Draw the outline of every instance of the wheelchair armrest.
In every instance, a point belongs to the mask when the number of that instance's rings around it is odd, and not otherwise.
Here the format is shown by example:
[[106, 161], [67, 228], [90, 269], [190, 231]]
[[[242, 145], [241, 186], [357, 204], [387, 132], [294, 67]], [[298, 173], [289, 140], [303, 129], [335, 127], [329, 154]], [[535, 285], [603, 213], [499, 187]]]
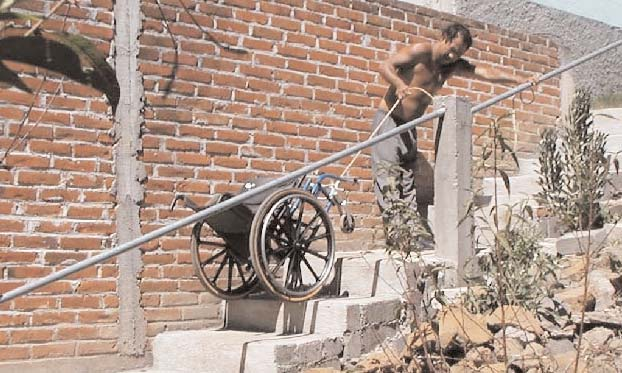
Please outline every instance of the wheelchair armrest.
[[213, 198], [204, 206], [200, 206], [193, 200], [188, 196], [181, 194], [176, 194], [176, 195], [170, 206], [170, 210], [173, 210], [178, 200], [183, 200], [185, 206], [191, 209], [196, 212], [200, 211], [204, 209], [212, 206], [220, 202], [222, 198], [222, 194], [215, 194]]

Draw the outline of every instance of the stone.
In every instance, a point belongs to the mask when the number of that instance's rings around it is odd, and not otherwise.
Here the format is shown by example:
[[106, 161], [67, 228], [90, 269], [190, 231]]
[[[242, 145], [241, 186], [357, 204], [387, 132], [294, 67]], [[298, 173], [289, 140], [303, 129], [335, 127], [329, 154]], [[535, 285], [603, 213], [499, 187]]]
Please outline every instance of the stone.
[[542, 298], [538, 307], [540, 309], [542, 309], [555, 310], [556, 306], [556, 304], [554, 300], [552, 298], [548, 297], [543, 297], [545, 298]]
[[[574, 331], [574, 324], [569, 324], [573, 327], [569, 330], [562, 329], [557, 323], [554, 323], [545, 318], [541, 318], [540, 324], [544, 330], [548, 332], [550, 337], [555, 339], [566, 338], [572, 338]], [[567, 325], [569, 323], [560, 320], [563, 324]], [[570, 321], [567, 318], [566, 321]]]
[[602, 249], [601, 255], [607, 259], [607, 263], [609, 267], [613, 271], [618, 271], [622, 270], [622, 246], [615, 245], [613, 246], [608, 246]]
[[[601, 326], [608, 327], [616, 329], [622, 329], [622, 309], [618, 308], [613, 309], [609, 309], [601, 311], [589, 312], [585, 312], [584, 324], [591, 326]], [[581, 314], [576, 314], [571, 317], [571, 319], [574, 323], [579, 324], [581, 320]]]
[[465, 359], [460, 361], [454, 365], [450, 369], [450, 373], [506, 373], [505, 364], [501, 363], [489, 364], [479, 367], [475, 367], [473, 363]]
[[493, 331], [501, 329], [502, 325], [502, 310], [504, 313], [506, 326], [514, 326], [535, 334], [539, 336], [543, 334], [544, 331], [540, 325], [540, 323], [532, 312], [518, 306], [502, 306], [504, 307], [499, 307], [491, 314], [486, 319], [486, 323]]
[[552, 339], [547, 342], [544, 353], [548, 355], [553, 355], [562, 354], [570, 352], [577, 353], [574, 345], [570, 340], [566, 339], [560, 339], [558, 340]]
[[510, 361], [509, 365], [513, 370], [523, 372], [529, 371], [535, 369], [537, 370], [542, 365], [543, 359], [541, 356], [536, 356], [528, 355], [530, 356], [520, 355], [522, 356], [515, 357]]
[[465, 359], [472, 362], [476, 367], [480, 367], [485, 364], [487, 365], [492, 364], [497, 362], [496, 357], [494, 353], [490, 348], [482, 346], [477, 346], [468, 351], [465, 357]]
[[482, 316], [472, 314], [462, 307], [453, 306], [444, 308], [440, 315], [439, 326], [439, 334], [441, 346], [444, 349], [449, 346], [451, 342], [459, 342], [477, 346], [489, 342], [493, 337], [492, 333], [488, 330]]
[[314, 368], [306, 370], [305, 369], [304, 373], [338, 373], [342, 371], [340, 369], [332, 368]]
[[[566, 352], [566, 353], [551, 355], [541, 355], [537, 357], [525, 357], [521, 356], [510, 363], [510, 366], [516, 370], [523, 372], [536, 372], [540, 373], [545, 372], [574, 372], [576, 352]], [[591, 370], [587, 370], [587, 365], [583, 359], [579, 360], [578, 372], [584, 373], [591, 372]]]
[[486, 373], [506, 373], [506, 368], [504, 363], [494, 363], [496, 364], [491, 364], [480, 367], [477, 371], [479, 373], [479, 372]]
[[[506, 338], [506, 346], [508, 362], [521, 356], [524, 351], [523, 343], [516, 339], [510, 338]], [[498, 361], [505, 361], [505, 355], [503, 347], [503, 338], [495, 338], [493, 345], [495, 355]]]
[[465, 359], [464, 359], [453, 365], [450, 369], [450, 373], [462, 373], [473, 372], [477, 369], [473, 363]]
[[[559, 372], [573, 372], [574, 370], [576, 356], [576, 352], [565, 352], [567, 353], [553, 355], [551, 356], [552, 360], [547, 367], [550, 371]], [[583, 359], [579, 359], [578, 372], [588, 372], [586, 363]]]
[[369, 354], [356, 365], [356, 368], [361, 370], [365, 372], [371, 372], [382, 371], [385, 369], [397, 366], [401, 366], [402, 362], [397, 358], [396, 354], [389, 353], [385, 352], [375, 352]]
[[622, 354], [622, 338], [614, 338], [609, 340], [608, 345], [609, 349], [618, 353], [618, 354]]
[[554, 295], [554, 299], [560, 302], [572, 313], [579, 314], [582, 310], [589, 311], [594, 311], [596, 303], [596, 300], [593, 294], [591, 294], [588, 290], [586, 300], [583, 299], [584, 295], [584, 289], [581, 287], [575, 287], [573, 288], [568, 288], [558, 292]]
[[609, 339], [613, 337], [614, 334], [612, 330], [602, 327], [597, 327], [595, 328], [583, 333], [583, 341], [589, 343], [593, 347], [600, 347], [604, 346]]
[[603, 310], [612, 307], [615, 303], [615, 296], [616, 290], [611, 281], [611, 277], [606, 271], [596, 269], [598, 270], [593, 270], [588, 274], [589, 291], [595, 298], [595, 305], [594, 310], [597, 311]]
[[403, 352], [403, 356], [412, 356], [412, 351], [415, 350], [421, 349], [425, 343], [427, 348], [434, 349], [437, 341], [437, 334], [429, 323], [424, 323], [419, 326], [419, 331], [410, 333], [407, 337], [407, 342]]
[[604, 373], [619, 373], [619, 371], [616, 367], [615, 360], [608, 356], [604, 356], [600, 355], [602, 356], [597, 356], [589, 362], [589, 371], [593, 372]]
[[[533, 342], [538, 338], [535, 334], [519, 328], [512, 326], [507, 326], [505, 329], [506, 338], [510, 338], [518, 340], [523, 344], [523, 346], [529, 343]], [[495, 339], [499, 339], [503, 338], [503, 331], [501, 330], [495, 334]]]
[[538, 343], [534, 342], [530, 342], [525, 346], [524, 353], [527, 356], [533, 356], [537, 357], [542, 355], [544, 352], [544, 346]]
[[585, 260], [583, 256], [570, 256], [565, 258], [560, 267], [559, 280], [569, 280], [575, 282], [579, 282], [584, 278], [585, 268]]

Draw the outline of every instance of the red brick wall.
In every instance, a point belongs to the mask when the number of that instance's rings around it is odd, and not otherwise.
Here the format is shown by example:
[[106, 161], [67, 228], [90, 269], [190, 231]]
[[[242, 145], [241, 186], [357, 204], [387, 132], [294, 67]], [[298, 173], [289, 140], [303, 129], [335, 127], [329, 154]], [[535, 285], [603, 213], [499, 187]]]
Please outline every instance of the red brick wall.
[[[176, 192], [187, 193], [204, 202], [214, 193], [238, 190], [247, 179], [261, 175], [282, 175], [368, 138], [371, 118], [387, 84], [377, 74], [379, 63], [398, 48], [409, 43], [437, 40], [444, 22], [457, 20], [468, 24], [475, 36], [475, 44], [466, 56], [476, 63], [492, 66], [526, 77], [557, 67], [557, 48], [544, 39], [515, 33], [391, 0], [368, 2], [354, 0], [184, 1], [193, 17], [203, 28], [204, 34], [177, 0], [160, 0], [162, 10], [176, 41], [171, 39], [155, 1], [141, 1], [144, 18], [139, 57], [145, 92], [142, 162], [147, 166], [146, 199], [141, 211], [143, 234], [192, 213], [185, 208], [167, 209]], [[24, 145], [7, 159], [8, 169], [0, 171], [0, 292], [113, 246], [115, 228], [114, 179], [110, 111], [102, 95], [70, 81], [64, 81], [63, 90]], [[116, 265], [103, 264], [38, 292], [0, 306], [0, 361], [46, 357], [115, 353], [117, 317]], [[198, 328], [214, 324], [219, 306], [192, 275], [188, 227], [144, 246], [141, 289], [150, 338], [165, 329]], [[559, 108], [559, 80], [553, 79], [541, 85], [534, 103], [515, 102], [518, 150], [529, 154], [538, 141], [538, 127], [552, 125]], [[378, 218], [372, 192], [368, 153], [363, 154], [349, 173], [362, 181], [349, 189], [350, 209], [355, 213], [359, 229], [351, 236], [339, 236], [341, 249], [369, 247]], [[94, 38], [107, 54], [112, 36], [112, 2], [94, 0], [77, 10], [72, 7], [66, 27]], [[0, 115], [4, 124], [0, 145], [5, 150], [33, 96], [14, 89], [0, 91]], [[442, 94], [459, 94], [479, 103], [509, 89], [503, 86], [462, 79], [451, 79]], [[481, 133], [493, 115], [503, 114], [513, 106], [511, 98], [476, 116], [475, 134]], [[433, 147], [431, 123], [420, 127], [419, 147], [429, 155]], [[47, 81], [42, 99], [35, 104], [35, 119], [60, 81], [55, 75]], [[34, 88], [40, 81], [31, 67], [12, 64]], [[45, 13], [52, 2], [31, 2], [34, 11]], [[340, 174], [350, 158], [324, 169]], [[54, 18], [55, 27], [62, 25], [62, 17]]]
[[[21, 135], [29, 131], [28, 139], [9, 154], [0, 173], [0, 293], [26, 283], [31, 278], [41, 277], [111, 247], [115, 230], [115, 205], [111, 187], [114, 181], [111, 129], [111, 110], [105, 98], [97, 91], [50, 72], [38, 96], [4, 86], [0, 91], [0, 158], [16, 136], [20, 122], [34, 100], [28, 123], [21, 129]], [[95, 266], [38, 290], [34, 293], [0, 305], [0, 361], [115, 353], [117, 308], [116, 282], [117, 269], [114, 263]], [[64, 26], [67, 31], [78, 32], [94, 40], [102, 52], [109, 54], [113, 32], [112, 1], [92, 0], [79, 8], [62, 6], [58, 14], [68, 13]], [[32, 66], [3, 61], [6, 66], [18, 73], [34, 93], [42, 83], [45, 72]], [[47, 13], [55, 1], [30, 1], [23, 4], [27, 9], [42, 14]], [[56, 16], [43, 23], [43, 29], [61, 30], [64, 16]], [[16, 33], [8, 27], [2, 34]], [[60, 93], [53, 97], [60, 86]]]

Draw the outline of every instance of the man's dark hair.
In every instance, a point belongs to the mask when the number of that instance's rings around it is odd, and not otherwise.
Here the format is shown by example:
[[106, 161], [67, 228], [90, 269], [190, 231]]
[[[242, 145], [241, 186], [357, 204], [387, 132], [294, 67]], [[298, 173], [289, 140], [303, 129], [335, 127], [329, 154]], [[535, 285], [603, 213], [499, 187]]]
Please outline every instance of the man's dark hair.
[[467, 49], [471, 47], [472, 43], [472, 38], [469, 30], [464, 25], [457, 23], [453, 23], [442, 29], [442, 34], [445, 39], [450, 42], [454, 40], [458, 35], [462, 35], [465, 45]]

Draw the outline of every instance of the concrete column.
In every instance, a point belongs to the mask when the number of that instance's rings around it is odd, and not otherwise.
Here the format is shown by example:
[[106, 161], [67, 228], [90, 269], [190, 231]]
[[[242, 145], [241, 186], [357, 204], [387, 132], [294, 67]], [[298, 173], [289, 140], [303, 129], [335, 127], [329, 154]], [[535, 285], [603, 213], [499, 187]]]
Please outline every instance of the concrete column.
[[[138, 158], [138, 153], [142, 147], [140, 136], [143, 119], [142, 115], [144, 94], [142, 77], [138, 69], [139, 35], [141, 27], [140, 1], [117, 0], [114, 7], [115, 21], [115, 68], [120, 88], [120, 101], [115, 114], [115, 138], [116, 142], [114, 150], [115, 160], [116, 192], [117, 244], [124, 243], [141, 236], [139, 206], [144, 198], [144, 189], [142, 183], [145, 179], [145, 170]], [[119, 275], [117, 284], [119, 300], [119, 323], [118, 350], [122, 355], [135, 356], [144, 356], [146, 346], [146, 320], [140, 304], [141, 295], [138, 281], [143, 264], [140, 250], [135, 249], [118, 256]]]
[[465, 218], [469, 204], [473, 198], [471, 183], [472, 151], [472, 126], [471, 103], [464, 98], [452, 96], [436, 98], [433, 109], [437, 110], [444, 107], [446, 111], [444, 117], [436, 121], [437, 146], [434, 181], [435, 194], [434, 201], [434, 220], [436, 248], [436, 255], [447, 262], [455, 266], [455, 270], [445, 272], [444, 287], [462, 286], [465, 273], [465, 265], [468, 258], [474, 255], [474, 249], [472, 233], [473, 220], [471, 215]]

